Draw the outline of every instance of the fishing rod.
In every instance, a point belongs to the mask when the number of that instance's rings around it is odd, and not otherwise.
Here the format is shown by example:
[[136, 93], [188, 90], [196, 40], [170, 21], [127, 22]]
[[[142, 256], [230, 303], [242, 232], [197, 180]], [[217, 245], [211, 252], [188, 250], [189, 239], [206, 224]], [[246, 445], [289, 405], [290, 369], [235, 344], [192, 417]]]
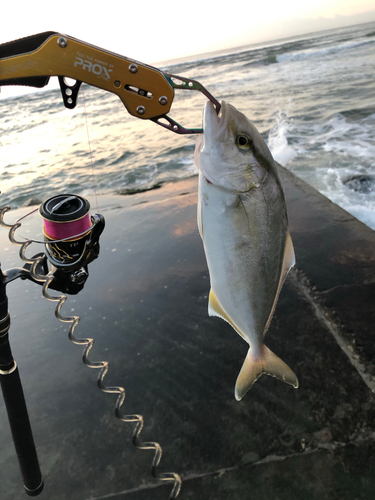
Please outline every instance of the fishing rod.
[[[9, 229], [9, 242], [21, 246], [20, 257], [26, 264], [21, 268], [15, 268], [4, 271], [0, 268], [0, 382], [8, 418], [26, 492], [30, 496], [38, 496], [43, 490], [44, 484], [40, 468], [19, 372], [17, 364], [13, 357], [10, 344], [9, 333], [11, 323], [6, 292], [7, 285], [19, 278], [26, 279], [43, 286], [43, 295], [50, 300], [59, 300], [59, 310], [66, 299], [66, 296], [52, 297], [48, 294], [48, 287], [65, 293], [76, 294], [81, 291], [88, 277], [88, 265], [99, 256], [99, 238], [105, 226], [104, 217], [98, 214], [90, 216], [88, 201], [80, 197], [59, 195], [48, 200], [40, 207], [40, 213], [45, 221], [44, 228], [46, 253], [40, 253], [31, 258], [26, 257], [26, 250], [33, 240], [20, 241], [16, 239], [15, 232], [21, 225], [20, 220], [10, 225], [4, 222], [4, 216], [10, 207], [5, 207], [0, 210], [0, 225]], [[69, 319], [58, 315], [56, 310], [57, 317], [65, 322]], [[83, 234], [76, 234], [80, 229], [84, 230]], [[51, 231], [52, 236], [45, 231]]]
[[[138, 118], [148, 119], [165, 128], [179, 134], [187, 134], [202, 133], [202, 128], [185, 128], [168, 115], [175, 96], [175, 89], [200, 91], [213, 103], [218, 114], [220, 109], [220, 104], [198, 81], [164, 72], [156, 68], [111, 52], [66, 35], [49, 31], [5, 43], [0, 45], [0, 86], [21, 85], [42, 88], [47, 85], [51, 76], [57, 75], [65, 107], [72, 109], [76, 106], [79, 89], [83, 82], [115, 94], [120, 98], [130, 115]], [[68, 79], [72, 79], [75, 83], [70, 83]]]
[[[79, 316], [64, 316], [61, 310], [67, 298], [66, 294], [77, 294], [82, 290], [89, 276], [88, 265], [98, 257], [100, 251], [99, 238], [105, 227], [104, 217], [99, 214], [89, 215], [90, 205], [86, 199], [77, 195], [61, 194], [50, 198], [40, 205], [39, 212], [44, 221], [43, 229], [44, 241], [28, 239], [21, 241], [16, 238], [16, 232], [21, 225], [23, 217], [14, 224], [9, 224], [4, 221], [4, 216], [10, 208], [6, 207], [0, 210], [0, 225], [9, 230], [9, 239], [11, 243], [20, 246], [20, 258], [26, 264], [21, 268], [15, 268], [4, 271], [0, 270], [0, 381], [13, 439], [27, 495], [36, 496], [43, 492], [44, 485], [17, 364], [13, 357], [9, 339], [10, 319], [6, 289], [7, 285], [18, 278], [25, 279], [42, 286], [42, 294], [47, 300], [56, 302], [55, 315], [61, 322], [70, 323], [68, 337], [71, 342], [84, 348], [82, 360], [88, 368], [99, 370], [97, 385], [102, 392], [116, 394], [115, 417], [122, 422], [135, 424], [132, 439], [133, 445], [141, 450], [154, 450], [151, 468], [153, 477], [162, 481], [173, 483], [169, 498], [174, 499], [178, 496], [181, 486], [181, 478], [176, 472], [161, 472], [157, 471], [162, 455], [162, 448], [158, 442], [143, 442], [139, 437], [144, 425], [143, 416], [138, 414], [126, 414], [121, 410], [125, 399], [125, 389], [120, 386], [107, 386], [104, 381], [109, 368], [108, 361], [91, 361], [88, 356], [94, 344], [94, 338], [76, 338], [75, 330], [80, 320]], [[31, 243], [44, 243], [46, 253], [39, 253], [30, 258], [26, 257], [26, 251]], [[60, 291], [61, 295], [51, 295], [50, 289]]]

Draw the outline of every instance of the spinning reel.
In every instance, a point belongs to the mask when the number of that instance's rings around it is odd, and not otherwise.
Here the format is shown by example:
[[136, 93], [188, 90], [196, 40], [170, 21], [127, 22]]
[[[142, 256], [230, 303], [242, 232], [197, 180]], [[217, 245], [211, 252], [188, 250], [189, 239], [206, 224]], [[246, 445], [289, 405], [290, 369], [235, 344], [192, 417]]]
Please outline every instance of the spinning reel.
[[[51, 266], [51, 272], [55, 278], [49, 287], [67, 294], [77, 294], [83, 287], [88, 277], [88, 265], [98, 257], [100, 248], [99, 239], [105, 225], [104, 216], [97, 214], [89, 216], [90, 204], [86, 199], [76, 195], [62, 194], [48, 199], [39, 207], [39, 212], [44, 220], [43, 232], [45, 239], [45, 246], [46, 256]], [[48, 273], [47, 261], [43, 260], [43, 275]]]

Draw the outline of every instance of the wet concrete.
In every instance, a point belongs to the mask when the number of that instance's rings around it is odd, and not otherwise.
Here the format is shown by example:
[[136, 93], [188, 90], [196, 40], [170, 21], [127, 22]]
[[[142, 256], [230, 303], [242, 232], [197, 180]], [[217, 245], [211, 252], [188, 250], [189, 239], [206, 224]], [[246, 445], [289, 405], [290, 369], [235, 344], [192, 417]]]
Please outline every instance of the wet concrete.
[[[270, 377], [261, 377], [241, 402], [234, 401], [234, 384], [248, 347], [226, 322], [207, 316], [209, 278], [201, 241], [196, 226], [197, 178], [166, 185], [157, 190], [129, 196], [99, 197], [99, 210], [106, 218], [99, 259], [90, 265], [90, 278], [81, 294], [69, 297], [62, 311], [82, 316], [76, 331], [78, 337], [92, 336], [97, 340], [89, 359], [110, 361], [107, 383], [126, 387], [124, 413], [144, 415], [145, 425], [140, 437], [147, 441], [158, 441], [164, 449], [159, 471], [176, 471], [183, 479], [180, 499], [372, 499], [375, 485], [374, 432], [374, 345], [375, 233], [285, 170], [281, 169], [297, 263], [282, 291], [265, 343], [297, 373], [300, 384], [298, 391]], [[118, 421], [114, 415], [115, 396], [101, 393], [96, 386], [97, 373], [81, 364], [82, 349], [67, 340], [67, 326], [54, 319], [54, 304], [43, 299], [39, 285], [19, 281], [8, 285], [9, 305], [12, 319], [11, 342], [21, 374], [45, 482], [41, 498], [65, 500], [114, 499], [168, 499], [172, 487], [154, 479], [150, 473], [153, 451], [137, 450], [131, 443], [134, 425]], [[8, 500], [25, 497], [3, 404], [0, 400], [1, 453], [0, 458], [0, 499]], [[16, 248], [8, 242], [5, 229], [0, 230], [0, 253], [3, 269], [20, 265]], [[41, 229], [38, 215], [25, 220], [21, 234], [36, 237]], [[11, 221], [30, 210], [26, 208], [9, 213], [6, 220]]]

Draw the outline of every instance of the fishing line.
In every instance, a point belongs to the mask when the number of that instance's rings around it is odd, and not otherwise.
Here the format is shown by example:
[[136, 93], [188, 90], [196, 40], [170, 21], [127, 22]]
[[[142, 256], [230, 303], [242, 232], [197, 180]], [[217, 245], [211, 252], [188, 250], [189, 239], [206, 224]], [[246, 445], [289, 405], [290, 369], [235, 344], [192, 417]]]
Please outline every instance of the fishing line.
[[[69, 219], [63, 220], [57, 216], [51, 218], [51, 213], [47, 216], [43, 207], [50, 201], [48, 199], [44, 204], [18, 219], [17, 223], [38, 211], [44, 220], [43, 234], [48, 240], [52, 240], [56, 243], [66, 242], [66, 241], [78, 239], [87, 234], [91, 229], [91, 221], [89, 213], [90, 205], [84, 215], [74, 220]], [[84, 108], [85, 125], [88, 143], [93, 183], [97, 210], [99, 213], [98, 201], [95, 178], [92, 150], [88, 122], [85, 95], [83, 86], [81, 87], [82, 92]], [[68, 201], [64, 195], [63, 198], [62, 205], [70, 201], [81, 200], [85, 203], [89, 203], [83, 198], [72, 195]], [[40, 241], [28, 238], [19, 234], [23, 239], [32, 241], [34, 243], [45, 244], [47, 241]], [[57, 212], [60, 207], [58, 204], [53, 209]]]
[[85, 121], [86, 127], [87, 137], [88, 141], [90, 158], [92, 173], [93, 183], [96, 202], [97, 211], [99, 212], [97, 193], [96, 186], [94, 170], [92, 152], [90, 137], [88, 123], [86, 108], [85, 94], [84, 91], [84, 85], [82, 85], [81, 89], [83, 98], [84, 110]]

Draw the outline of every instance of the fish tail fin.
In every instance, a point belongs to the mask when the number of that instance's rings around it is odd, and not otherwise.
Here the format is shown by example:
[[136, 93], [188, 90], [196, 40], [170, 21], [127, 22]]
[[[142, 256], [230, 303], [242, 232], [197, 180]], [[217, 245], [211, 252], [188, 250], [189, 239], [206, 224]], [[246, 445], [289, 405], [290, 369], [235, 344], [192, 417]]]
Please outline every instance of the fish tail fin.
[[297, 388], [298, 388], [298, 380], [296, 376], [286, 363], [285, 363], [269, 349], [263, 344], [262, 351], [262, 356], [255, 359], [251, 353], [251, 348], [248, 352], [236, 382], [235, 391], [235, 397], [237, 401], [241, 400], [254, 383], [263, 373], [277, 378]]

